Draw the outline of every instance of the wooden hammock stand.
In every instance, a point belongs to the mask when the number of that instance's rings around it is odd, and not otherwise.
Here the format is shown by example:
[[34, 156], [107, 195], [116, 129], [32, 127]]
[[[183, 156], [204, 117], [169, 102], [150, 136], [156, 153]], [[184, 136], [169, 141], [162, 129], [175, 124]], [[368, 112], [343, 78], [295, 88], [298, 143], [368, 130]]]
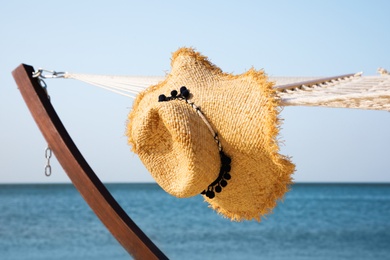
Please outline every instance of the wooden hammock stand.
[[38, 78], [33, 77], [34, 69], [32, 66], [21, 64], [12, 73], [25, 102], [31, 113], [35, 121], [51, 149], [74, 185], [91, 208], [111, 233], [128, 252], [136, 259], [168, 259], [164, 254], [144, 233], [132, 220], [116, 201], [88, 164], [74, 143], [60, 120]]

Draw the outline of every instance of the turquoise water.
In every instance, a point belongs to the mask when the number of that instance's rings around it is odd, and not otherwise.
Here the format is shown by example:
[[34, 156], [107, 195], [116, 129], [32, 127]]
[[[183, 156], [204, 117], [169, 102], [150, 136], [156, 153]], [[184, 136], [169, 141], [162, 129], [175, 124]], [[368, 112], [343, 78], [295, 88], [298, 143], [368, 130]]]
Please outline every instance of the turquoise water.
[[[200, 196], [188, 199], [177, 199], [167, 194], [154, 184], [112, 184], [107, 187], [129, 215], [170, 259], [390, 259], [390, 185], [295, 184], [282, 203], [275, 209], [274, 213], [260, 223], [254, 222], [235, 223], [221, 217], [208, 208]], [[72, 185], [0, 185], [0, 259], [128, 259], [128, 255], [99, 221]]]

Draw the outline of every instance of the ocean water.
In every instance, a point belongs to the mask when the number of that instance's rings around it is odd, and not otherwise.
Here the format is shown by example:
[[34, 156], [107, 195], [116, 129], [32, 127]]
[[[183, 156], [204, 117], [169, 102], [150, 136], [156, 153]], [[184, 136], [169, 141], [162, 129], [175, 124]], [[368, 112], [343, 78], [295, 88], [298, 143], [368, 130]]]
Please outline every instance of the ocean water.
[[[165, 193], [155, 184], [112, 184], [106, 186], [129, 215], [170, 259], [328, 259], [390, 259], [390, 185], [380, 184], [295, 184], [285, 198], [284, 202], [279, 204], [272, 214], [260, 222], [248, 222], [236, 223], [223, 218], [210, 209], [200, 196], [188, 199], [177, 199]], [[90, 209], [74, 187], [70, 185], [0, 185], [0, 260], [17, 259], [72, 259], [130, 259], [129, 255], [110, 234]]]

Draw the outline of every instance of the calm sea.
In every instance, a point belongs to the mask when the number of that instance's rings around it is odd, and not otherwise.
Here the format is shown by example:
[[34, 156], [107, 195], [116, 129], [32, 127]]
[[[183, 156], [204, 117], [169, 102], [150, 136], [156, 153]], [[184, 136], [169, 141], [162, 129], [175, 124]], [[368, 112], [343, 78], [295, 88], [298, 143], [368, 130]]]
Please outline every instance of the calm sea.
[[[285, 198], [268, 218], [259, 223], [255, 222], [234, 223], [221, 217], [208, 208], [200, 196], [188, 199], [177, 199], [167, 194], [154, 184], [112, 184], [107, 187], [129, 215], [170, 259], [338, 259], [390, 259], [390, 185], [358, 184], [295, 184]], [[92, 212], [72, 185], [0, 185], [0, 260], [17, 259], [73, 259], [129, 259], [129, 255], [116, 241]]]

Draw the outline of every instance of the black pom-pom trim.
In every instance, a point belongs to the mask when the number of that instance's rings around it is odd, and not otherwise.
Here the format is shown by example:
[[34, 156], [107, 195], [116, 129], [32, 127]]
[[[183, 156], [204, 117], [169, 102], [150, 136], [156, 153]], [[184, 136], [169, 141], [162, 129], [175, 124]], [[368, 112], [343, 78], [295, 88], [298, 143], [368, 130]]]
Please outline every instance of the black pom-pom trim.
[[167, 97], [163, 94], [161, 94], [160, 96], [159, 94], [158, 101], [160, 102], [167, 101]]
[[220, 153], [221, 161], [223, 165], [229, 165], [231, 163], [231, 159], [227, 156], [221, 151]]
[[171, 96], [169, 97], [167, 97], [163, 94], [160, 95], [158, 99], [158, 102], [171, 101], [169, 100], [180, 99], [185, 100], [189, 99], [190, 95], [190, 93], [188, 89], [184, 86], [183, 85], [180, 89], [180, 93], [179, 95], [177, 90], [172, 90], [171, 92]]
[[202, 191], [201, 194], [204, 195], [210, 199], [214, 199], [215, 195], [214, 191], [219, 194], [225, 186], [226, 187], [228, 183], [227, 181], [231, 179], [230, 171], [231, 169], [231, 164], [230, 166], [231, 161], [230, 157], [229, 157], [221, 150], [220, 152], [221, 166], [219, 175], [217, 179], [212, 183], [208, 186], [207, 190]]
[[225, 172], [230, 172], [231, 168], [231, 166], [229, 165], [222, 164], [221, 169]]
[[185, 98], [188, 99], [189, 95], [190, 97], [190, 93], [187, 89], [185, 90], [180, 94]]
[[[231, 179], [230, 171], [231, 169], [231, 158], [224, 153], [217, 133], [215, 132], [214, 139], [218, 146], [220, 157], [221, 165], [219, 174], [217, 178], [214, 182], [209, 185], [207, 189], [202, 191], [201, 194], [206, 196], [211, 199], [215, 198], [216, 193], [220, 193], [224, 187], [226, 187], [228, 183], [227, 181]], [[186, 86], [180, 87], [180, 95], [177, 90], [171, 90], [171, 97], [166, 97], [163, 93], [158, 97], [158, 101], [161, 102], [173, 100], [177, 99], [179, 100], [183, 100], [194, 108], [198, 114], [202, 115], [202, 119], [208, 124], [207, 120], [204, 117], [199, 107], [198, 107], [193, 103], [188, 101], [191, 95], [189, 91]]]
[[214, 191], [210, 190], [209, 189], [206, 193], [206, 196], [210, 198], [211, 199], [215, 197], [215, 195]]

